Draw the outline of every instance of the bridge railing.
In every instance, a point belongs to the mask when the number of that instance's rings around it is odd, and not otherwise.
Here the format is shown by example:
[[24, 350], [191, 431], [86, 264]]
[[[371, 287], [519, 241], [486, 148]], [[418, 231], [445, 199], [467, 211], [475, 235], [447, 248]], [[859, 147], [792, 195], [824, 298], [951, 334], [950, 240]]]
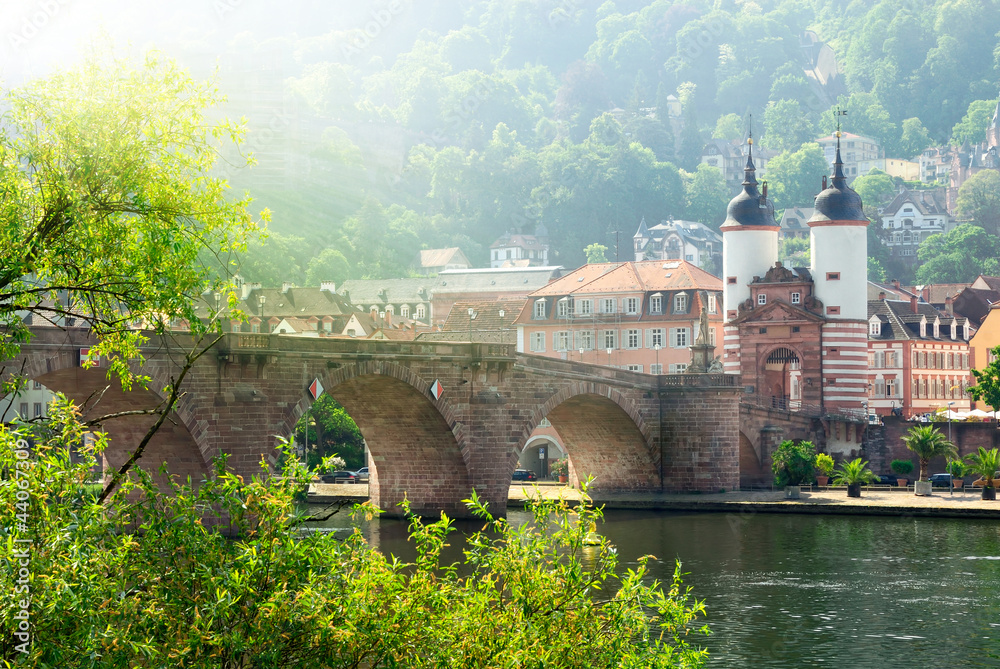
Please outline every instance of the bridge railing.
[[710, 374], [689, 374], [682, 373], [678, 374], [663, 375], [659, 377], [662, 386], [667, 387], [701, 387], [710, 386], [735, 387], [739, 379], [737, 375], [726, 374], [722, 373]]
[[741, 397], [741, 403], [762, 408], [780, 410], [798, 413], [813, 417], [819, 417], [831, 415], [845, 417], [854, 420], [866, 422], [868, 418], [864, 409], [829, 409], [817, 404], [805, 403], [800, 400], [792, 400], [782, 397], [768, 396], [744, 393]]

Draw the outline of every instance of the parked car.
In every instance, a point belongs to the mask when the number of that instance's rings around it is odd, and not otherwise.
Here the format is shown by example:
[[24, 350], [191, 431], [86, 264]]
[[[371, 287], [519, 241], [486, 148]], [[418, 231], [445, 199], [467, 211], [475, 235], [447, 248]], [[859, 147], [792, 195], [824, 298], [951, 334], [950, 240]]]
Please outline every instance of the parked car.
[[[971, 484], [975, 487], [985, 487], [985, 478], [980, 478], [975, 481]], [[1000, 471], [994, 473], [994, 486], [1000, 481]]]
[[937, 473], [930, 476], [929, 480], [931, 481], [933, 487], [941, 487], [952, 488], [952, 475], [949, 473]]
[[876, 475], [873, 483], [877, 485], [883, 485], [896, 486], [898, 483], [898, 479], [897, 475], [893, 474], [883, 474], [879, 475]]
[[369, 467], [365, 466], [354, 472], [356, 479], [358, 483], [369, 483]]
[[529, 470], [521, 469], [516, 469], [512, 475], [512, 481], [536, 481], [537, 477], [535, 473]]
[[337, 471], [330, 473], [321, 475], [321, 480], [323, 483], [334, 484], [353, 484], [357, 482], [357, 477], [353, 472], [347, 471]]

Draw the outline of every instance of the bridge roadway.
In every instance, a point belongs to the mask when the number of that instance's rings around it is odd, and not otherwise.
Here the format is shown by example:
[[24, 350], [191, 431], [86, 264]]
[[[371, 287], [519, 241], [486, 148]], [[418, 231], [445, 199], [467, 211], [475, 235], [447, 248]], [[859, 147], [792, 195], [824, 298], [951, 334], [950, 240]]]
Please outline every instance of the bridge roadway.
[[[405, 495], [419, 514], [468, 515], [462, 501], [474, 490], [496, 510], [505, 510], [511, 473], [532, 430], [546, 417], [560, 434], [571, 461], [571, 483], [593, 475], [595, 491], [711, 492], [738, 487], [740, 474], [739, 390], [736, 377], [719, 374], [652, 375], [519, 353], [510, 345], [443, 342], [406, 342], [228, 333], [211, 351], [199, 359], [183, 384], [185, 395], [140, 462], [154, 474], [164, 462], [172, 476], [204, 478], [215, 456], [228, 453], [228, 467], [245, 477], [259, 473], [261, 461], [273, 458], [279, 437], [288, 435], [313, 400], [307, 388], [316, 379], [357, 421], [371, 452], [370, 498], [379, 507], [394, 514]], [[94, 343], [88, 330], [38, 327], [18, 357], [7, 362], [4, 374], [19, 372], [84, 404], [90, 417], [157, 405], [169, 380], [178, 373], [187, 336], [150, 337], [141, 371], [153, 379], [147, 389], [125, 390], [107, 378], [107, 360], [91, 370], [80, 367], [80, 351]], [[126, 459], [153, 419], [145, 415], [108, 420], [104, 426], [111, 439], [105, 465], [115, 468]]]

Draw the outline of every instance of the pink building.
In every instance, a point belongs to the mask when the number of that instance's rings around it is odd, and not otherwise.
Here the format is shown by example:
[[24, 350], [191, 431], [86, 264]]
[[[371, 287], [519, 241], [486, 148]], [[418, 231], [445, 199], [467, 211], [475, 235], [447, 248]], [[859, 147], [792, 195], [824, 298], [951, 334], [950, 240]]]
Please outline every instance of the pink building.
[[722, 316], [722, 283], [720, 279], [684, 260], [588, 264], [531, 293], [517, 321], [517, 351], [626, 369], [653, 374], [679, 373], [685, 371], [691, 359], [690, 347], [698, 335], [701, 307], [708, 311], [711, 343], [721, 342]]

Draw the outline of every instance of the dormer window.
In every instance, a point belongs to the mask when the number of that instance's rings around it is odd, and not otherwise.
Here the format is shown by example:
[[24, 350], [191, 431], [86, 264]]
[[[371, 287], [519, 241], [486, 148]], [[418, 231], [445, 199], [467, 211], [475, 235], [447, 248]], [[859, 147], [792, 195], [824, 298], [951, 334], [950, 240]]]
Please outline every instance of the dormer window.
[[970, 327], [968, 319], [966, 319], [963, 325], [963, 339], [968, 341], [970, 337]]
[[881, 336], [881, 321], [877, 317], [873, 317], [869, 324], [869, 336]]
[[570, 299], [568, 297], [564, 297], [557, 301], [557, 316], [561, 318], [566, 318], [570, 315], [571, 311], [570, 307], [571, 303]]
[[920, 337], [927, 337], [927, 322], [925, 317], [922, 317], [919, 323], [919, 331]]
[[651, 314], [658, 315], [662, 313], [662, 294], [656, 293], [650, 297], [650, 305], [649, 309]]
[[405, 304], [401, 306], [401, 316], [404, 318], [409, 318], [410, 314], [410, 309], [409, 305]]
[[950, 334], [950, 338], [954, 341], [957, 337], [957, 319], [953, 319], [951, 323]]
[[674, 296], [674, 313], [686, 313], [688, 309], [688, 295], [684, 291], [679, 293]]
[[933, 334], [934, 338], [940, 338], [940, 320], [936, 318], [933, 324]]
[[416, 306], [415, 318], [419, 320], [425, 318], [425, 306], [422, 304]]
[[708, 296], [708, 313], [717, 313], [717, 298], [713, 293]]
[[533, 309], [533, 318], [538, 319], [545, 319], [546, 315], [546, 303], [545, 299], [539, 299], [535, 301]]

